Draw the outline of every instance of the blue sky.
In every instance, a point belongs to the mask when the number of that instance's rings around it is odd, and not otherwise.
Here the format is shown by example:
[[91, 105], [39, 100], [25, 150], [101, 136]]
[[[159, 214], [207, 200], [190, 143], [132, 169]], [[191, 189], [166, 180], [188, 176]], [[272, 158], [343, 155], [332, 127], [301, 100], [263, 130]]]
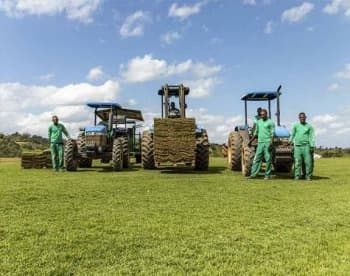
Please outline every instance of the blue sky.
[[[350, 126], [348, 118], [350, 114], [350, 0], [311, 0], [307, 1], [289, 0], [209, 0], [199, 1], [137, 0], [133, 1], [105, 0], [80, 0], [76, 1], [60, 0], [0, 0], [0, 109], [0, 118], [8, 123], [11, 117], [12, 124], [0, 124], [0, 131], [8, 133], [15, 131], [35, 133], [45, 135], [52, 114], [57, 114], [73, 134], [81, 126], [92, 123], [91, 113], [83, 104], [90, 100], [114, 100], [126, 106], [143, 109], [146, 120], [145, 126], [151, 126], [151, 118], [160, 114], [159, 100], [156, 91], [164, 83], [183, 83], [192, 89], [188, 114], [196, 117], [200, 125], [207, 128], [212, 142], [225, 142], [229, 133], [235, 125], [243, 122], [243, 105], [239, 98], [245, 92], [253, 90], [272, 90], [283, 84], [282, 111], [282, 122], [290, 127], [297, 117], [298, 112], [306, 111], [309, 120], [316, 128], [319, 146], [349, 146]], [[253, 104], [250, 109], [250, 117], [258, 105]]]

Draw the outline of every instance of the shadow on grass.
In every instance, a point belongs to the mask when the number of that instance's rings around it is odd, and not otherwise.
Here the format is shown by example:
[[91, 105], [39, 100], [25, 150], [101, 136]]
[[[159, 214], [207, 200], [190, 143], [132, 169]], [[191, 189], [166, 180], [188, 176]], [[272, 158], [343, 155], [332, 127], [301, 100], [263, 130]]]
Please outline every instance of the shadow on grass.
[[163, 174], [201, 174], [205, 175], [210, 174], [219, 174], [226, 170], [228, 168], [221, 166], [223, 167], [209, 167], [208, 171], [199, 171], [189, 167], [168, 167], [160, 168], [159, 171]]
[[[292, 180], [294, 179], [294, 175], [289, 173], [283, 173], [285, 174], [278, 173], [280, 174], [275, 174], [273, 177], [273, 179], [279, 179]], [[330, 179], [329, 177], [319, 176], [313, 176], [312, 179], [312, 181], [324, 180], [328, 180]], [[306, 180], [302, 178], [301, 178], [300, 180]]]

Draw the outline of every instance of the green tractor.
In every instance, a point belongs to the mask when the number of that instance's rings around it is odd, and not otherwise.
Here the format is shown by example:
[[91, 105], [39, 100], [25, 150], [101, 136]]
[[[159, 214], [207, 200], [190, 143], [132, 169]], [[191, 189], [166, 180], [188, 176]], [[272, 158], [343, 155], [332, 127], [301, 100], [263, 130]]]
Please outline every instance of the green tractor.
[[248, 144], [252, 137], [253, 133], [252, 127], [248, 125], [248, 102], [268, 102], [268, 110], [269, 118], [271, 118], [271, 102], [276, 99], [276, 110], [277, 124], [275, 128], [275, 134], [273, 142], [273, 163], [275, 172], [291, 172], [293, 165], [293, 147], [288, 144], [288, 140], [290, 136], [290, 132], [286, 127], [281, 125], [280, 118], [280, 106], [281, 86], [279, 86], [276, 92], [254, 92], [248, 93], [241, 97], [241, 100], [244, 101], [245, 111], [245, 125], [241, 126], [236, 126], [233, 132], [230, 133], [228, 139], [227, 160], [229, 169], [235, 171], [242, 171], [242, 175], [249, 176], [251, 169], [257, 144], [253, 143], [250, 147]]
[[67, 171], [76, 171], [78, 167], [83, 168], [91, 168], [93, 159], [100, 159], [102, 163], [108, 163], [112, 160], [112, 166], [114, 171], [119, 171], [130, 166], [130, 157], [134, 157], [137, 163], [141, 163], [141, 135], [138, 129], [137, 121], [143, 121], [142, 111], [122, 108], [118, 103], [93, 102], [86, 105], [94, 110], [94, 125], [85, 127], [81, 129], [76, 140], [72, 139], [68, 140], [65, 146], [65, 164]]
[[[157, 94], [161, 96], [162, 116], [154, 119], [154, 128], [148, 131], [144, 131], [142, 137], [142, 164], [144, 169], [151, 169], [158, 168], [163, 165], [184, 166], [189, 166], [202, 171], [208, 170], [209, 162], [209, 145], [208, 136], [206, 130], [197, 127], [194, 118], [186, 118], [186, 97], [189, 93], [190, 89], [182, 85], [163, 85]], [[179, 109], [175, 108], [175, 100], [179, 101], [178, 102]]]

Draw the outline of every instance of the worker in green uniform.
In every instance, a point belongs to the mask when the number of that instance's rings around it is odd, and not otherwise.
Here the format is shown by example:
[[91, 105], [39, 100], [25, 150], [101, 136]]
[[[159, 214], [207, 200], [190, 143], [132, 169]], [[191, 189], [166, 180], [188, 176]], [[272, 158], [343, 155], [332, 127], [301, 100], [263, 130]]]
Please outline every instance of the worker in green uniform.
[[256, 127], [253, 136], [248, 145], [251, 146], [251, 143], [256, 139], [258, 139], [258, 143], [252, 167], [250, 176], [247, 178], [251, 179], [256, 177], [260, 171], [263, 158], [265, 159], [266, 163], [265, 178], [266, 180], [270, 179], [272, 166], [272, 159], [273, 141], [275, 130], [275, 125], [273, 121], [269, 119], [267, 114], [267, 110], [262, 109], [260, 113], [261, 119], [257, 121]]
[[64, 155], [63, 142], [62, 133], [63, 135], [64, 133], [67, 138], [71, 138], [70, 137], [64, 125], [60, 123], [58, 118], [56, 115], [52, 117], [52, 123], [49, 127], [48, 132], [48, 137], [50, 145], [51, 152], [52, 164], [54, 171], [62, 171], [64, 167]]
[[314, 130], [312, 126], [306, 122], [306, 115], [303, 111], [299, 115], [299, 123], [295, 124], [292, 130], [292, 133], [289, 140], [290, 143], [294, 143], [294, 156], [295, 168], [294, 177], [297, 181], [301, 178], [302, 170], [302, 165], [304, 161], [305, 167], [305, 180], [311, 180], [313, 171], [313, 155], [315, 144], [315, 139]]

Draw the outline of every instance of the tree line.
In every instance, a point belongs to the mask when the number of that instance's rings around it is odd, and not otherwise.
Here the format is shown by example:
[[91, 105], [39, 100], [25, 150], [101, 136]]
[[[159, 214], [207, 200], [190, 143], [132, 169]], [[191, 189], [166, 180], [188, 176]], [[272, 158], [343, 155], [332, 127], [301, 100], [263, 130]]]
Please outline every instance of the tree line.
[[39, 150], [43, 150], [49, 147], [48, 143], [48, 139], [37, 135], [33, 135], [26, 133], [21, 134], [17, 132], [12, 134], [6, 135], [0, 132], [0, 157], [21, 157], [22, 152]]

